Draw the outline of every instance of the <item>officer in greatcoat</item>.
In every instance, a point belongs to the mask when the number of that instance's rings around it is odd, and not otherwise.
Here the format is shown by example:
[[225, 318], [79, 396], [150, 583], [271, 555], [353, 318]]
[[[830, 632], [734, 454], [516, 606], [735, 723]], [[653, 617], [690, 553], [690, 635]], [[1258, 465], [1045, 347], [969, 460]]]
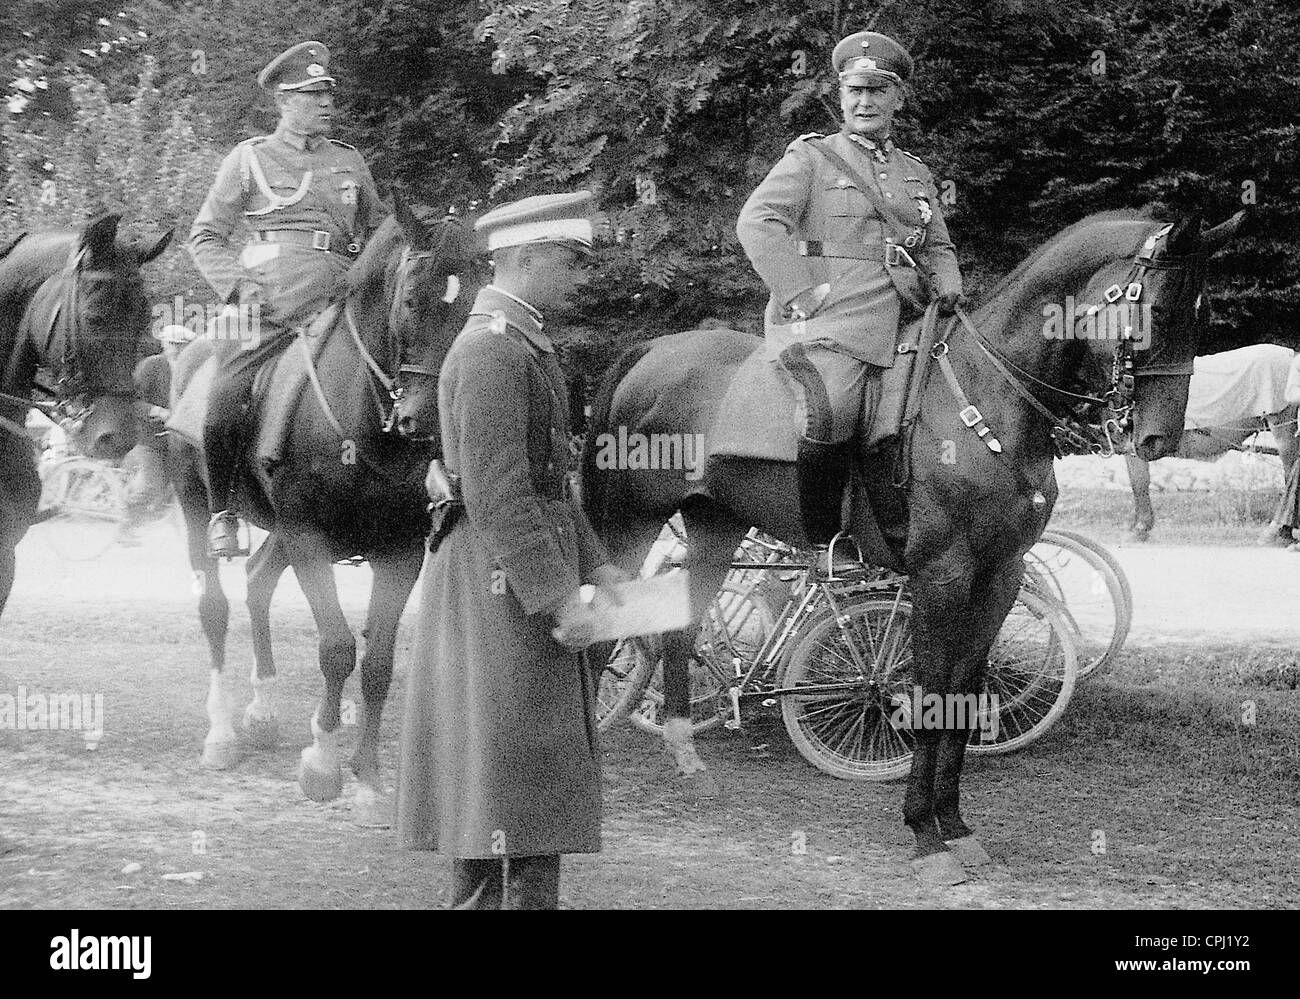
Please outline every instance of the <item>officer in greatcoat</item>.
[[558, 900], [560, 855], [600, 850], [601, 790], [593, 694], [579, 648], [591, 641], [592, 610], [579, 597], [579, 584], [591, 582], [607, 590], [626, 576], [616, 568], [569, 489], [569, 417], [566, 385], [545, 320], [563, 305], [584, 277], [592, 247], [591, 194], [538, 196], [500, 207], [478, 220], [494, 264], [494, 281], [481, 291], [439, 374], [439, 410], [444, 459], [430, 469], [430, 491], [444, 511], [424, 573], [420, 622], [402, 732], [397, 824], [406, 844], [453, 857], [452, 906], [463, 908], [554, 908]]
[[753, 265], [771, 291], [764, 322], [771, 354], [778, 357], [799, 392], [806, 419], [797, 459], [801, 510], [808, 540], [822, 548], [839, 529], [842, 493], [850, 466], [852, 442], [860, 423], [868, 426], [879, 398], [880, 370], [892, 366], [901, 321], [933, 299], [950, 314], [961, 296], [961, 276], [931, 173], [921, 160], [897, 147], [892, 136], [894, 116], [902, 106], [913, 59], [896, 40], [876, 32], [859, 32], [843, 39], [833, 50], [832, 65], [838, 76], [843, 127], [835, 136], [805, 135], [794, 141], [742, 207], [736, 231]]
[[[240, 306], [240, 319], [248, 321], [255, 302], [262, 329], [254, 330], [254, 345], [229, 359], [212, 385], [203, 434], [212, 518], [209, 530], [210, 553], [215, 556], [246, 554], [238, 540], [238, 519], [231, 506], [244, 413], [256, 373], [264, 362], [282, 352], [302, 327], [343, 291], [344, 277], [372, 231], [387, 215], [365, 162], [353, 146], [328, 137], [334, 118], [334, 77], [329, 74], [329, 50], [319, 41], [306, 41], [284, 51], [260, 72], [257, 83], [275, 99], [280, 119], [274, 134], [244, 140], [225, 158], [191, 230], [187, 247], [195, 264], [222, 302]], [[251, 231], [251, 240], [240, 251], [234, 239]]]

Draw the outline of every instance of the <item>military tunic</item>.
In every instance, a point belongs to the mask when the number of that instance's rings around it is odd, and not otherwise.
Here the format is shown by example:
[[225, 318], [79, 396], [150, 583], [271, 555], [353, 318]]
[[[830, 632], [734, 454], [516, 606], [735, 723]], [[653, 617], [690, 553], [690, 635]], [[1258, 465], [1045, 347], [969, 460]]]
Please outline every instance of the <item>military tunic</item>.
[[[357, 255], [347, 247], [361, 245], [386, 214], [370, 173], [358, 151], [342, 142], [292, 133], [282, 125], [273, 135], [253, 138], [240, 143], [224, 160], [192, 228], [187, 246], [197, 267], [222, 302], [231, 300], [243, 282], [252, 280], [261, 288], [264, 314], [286, 325], [303, 322], [325, 307], [342, 285], [342, 278]], [[234, 247], [234, 234], [244, 226], [256, 233], [285, 231], [300, 234], [301, 242], [252, 241], [240, 252]], [[315, 235], [320, 244], [328, 240], [329, 251], [313, 247], [306, 242]]]
[[[768, 352], [774, 359], [793, 344], [806, 345], [808, 358], [821, 374], [836, 413], [833, 440], [847, 440], [855, 427], [866, 365], [892, 367], [905, 301], [922, 308], [928, 298], [961, 289], [960, 272], [931, 173], [922, 162], [887, 139], [880, 145], [844, 130], [826, 139], [809, 135], [796, 139], [743, 205], [736, 232], [755, 269], [771, 291], [764, 318]], [[785, 305], [798, 294], [823, 284], [829, 284], [830, 292], [813, 318], [795, 323], [784, 317]], [[872, 187], [871, 197], [856, 181], [809, 144], [811, 138], [827, 144]], [[919, 267], [886, 264], [886, 243], [898, 243]]]
[[593, 702], [582, 658], [554, 641], [552, 612], [608, 554], [567, 489], [569, 416], [563, 375], [536, 313], [489, 285], [478, 296], [467, 324], [448, 353], [438, 381], [442, 439], [447, 470], [460, 475], [466, 512], [426, 562], [417, 645], [408, 686], [402, 741], [397, 823], [404, 843], [460, 858], [485, 858], [599, 851], [601, 791]]

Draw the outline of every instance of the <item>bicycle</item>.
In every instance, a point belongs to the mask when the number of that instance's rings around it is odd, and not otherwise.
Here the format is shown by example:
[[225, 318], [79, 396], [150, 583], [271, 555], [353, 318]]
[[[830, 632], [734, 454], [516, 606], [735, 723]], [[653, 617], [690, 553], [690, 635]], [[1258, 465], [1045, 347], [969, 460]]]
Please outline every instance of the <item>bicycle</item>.
[[[893, 779], [910, 770], [913, 691], [917, 689], [911, 658], [911, 605], [904, 576], [876, 568], [849, 580], [830, 580], [812, 573], [795, 550], [750, 531], [728, 579], [701, 624], [692, 665], [692, 723], [697, 734], [722, 724], [735, 731], [743, 725], [742, 707], [757, 701], [769, 707], [779, 704], [787, 732], [804, 757], [827, 773], [847, 779]], [[984, 690], [973, 705], [971, 750], [1003, 753], [1027, 745], [1048, 729], [1064, 709], [1073, 691], [1078, 660], [1070, 627], [1052, 599], [1024, 589], [993, 646]], [[603, 729], [627, 713], [642, 730], [660, 733], [662, 666], [653, 640], [637, 638], [618, 643], [602, 675], [598, 702]]]

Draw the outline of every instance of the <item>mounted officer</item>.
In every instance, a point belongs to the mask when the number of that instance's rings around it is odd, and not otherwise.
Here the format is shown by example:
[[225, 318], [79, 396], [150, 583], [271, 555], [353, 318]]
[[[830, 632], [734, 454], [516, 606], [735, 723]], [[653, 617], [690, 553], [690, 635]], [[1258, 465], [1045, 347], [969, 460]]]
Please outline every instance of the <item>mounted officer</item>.
[[[203, 436], [213, 517], [209, 529], [209, 549], [214, 557], [246, 554], [239, 541], [238, 522], [232, 504], [241, 433], [254, 377], [263, 362], [285, 350], [301, 327], [342, 292], [344, 277], [371, 232], [387, 215], [370, 172], [356, 148], [327, 137], [333, 124], [335, 79], [328, 73], [329, 51], [320, 41], [306, 41], [283, 52], [260, 72], [257, 83], [274, 98], [281, 118], [274, 134], [244, 140], [225, 158], [191, 230], [188, 249], [196, 265], [222, 302], [240, 306], [241, 322], [253, 314], [274, 327], [270, 336], [261, 330], [251, 346], [231, 358], [212, 385]], [[247, 229], [253, 235], [241, 252], [235, 247], [234, 234]]]
[[737, 225], [738, 238], [771, 293], [765, 316], [766, 334], [799, 393], [807, 417], [797, 459], [800, 507], [808, 540], [822, 549], [840, 529], [841, 502], [858, 425], [869, 426], [879, 399], [881, 370], [893, 365], [900, 323], [934, 299], [950, 314], [961, 296], [961, 277], [931, 173], [921, 160], [897, 147], [892, 137], [894, 118], [903, 105], [914, 60], [893, 38], [874, 32], [859, 32], [841, 40], [830, 59], [838, 76], [843, 128], [830, 138], [811, 133], [797, 138], [744, 204]]

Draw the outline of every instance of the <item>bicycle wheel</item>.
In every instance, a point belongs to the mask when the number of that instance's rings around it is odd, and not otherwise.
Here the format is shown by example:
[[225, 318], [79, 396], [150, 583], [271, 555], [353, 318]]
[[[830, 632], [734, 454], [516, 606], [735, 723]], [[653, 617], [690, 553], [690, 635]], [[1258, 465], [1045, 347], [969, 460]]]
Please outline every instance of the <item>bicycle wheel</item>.
[[59, 512], [39, 526], [45, 541], [60, 557], [78, 562], [96, 558], [112, 545], [125, 518], [126, 490], [120, 470], [86, 458], [76, 457], [61, 461], [49, 468], [42, 480], [42, 506], [55, 506]]
[[1047, 531], [1025, 557], [1026, 571], [1025, 589], [1062, 604], [1067, 622], [1073, 627], [1080, 659], [1079, 677], [1085, 676], [1102, 665], [1112, 662], [1122, 648], [1130, 628], [1132, 617], [1132, 595], [1122, 569], [1110, 554], [1094, 541], [1073, 532]]
[[650, 671], [646, 664], [656, 657], [648, 642], [640, 638], [622, 639], [615, 644], [597, 679], [596, 688], [596, 714], [598, 731], [605, 732], [626, 716], [631, 706], [641, 702]]
[[[899, 724], [911, 700], [914, 683], [910, 602], [896, 594], [877, 593], [847, 599], [841, 604], [842, 619], [829, 611], [818, 615], [797, 634], [777, 680], [780, 690], [834, 685], [843, 687], [805, 694], [789, 693], [781, 695], [782, 718], [793, 743], [810, 763], [827, 773], [842, 779], [883, 781], [903, 777], [910, 771], [913, 740], [910, 732]], [[860, 668], [848, 643], [852, 642], [867, 672]]]
[[1065, 709], [1071, 697], [1079, 668], [1073, 629], [1061, 612], [1061, 604], [1023, 588], [991, 648], [984, 686], [979, 698], [979, 722], [971, 731], [967, 750], [974, 753], [995, 754], [1010, 752], [1028, 745], [1048, 730]]
[[[710, 606], [696, 639], [694, 655], [690, 664], [690, 696], [692, 732], [699, 735], [721, 725], [732, 712], [730, 692], [738, 665], [742, 674], [747, 670], [773, 629], [773, 615], [754, 582], [742, 584], [728, 581]], [[652, 668], [647, 664], [649, 678], [639, 705], [629, 714], [632, 724], [646, 733], [661, 736], [663, 731], [663, 663], [657, 659]]]

